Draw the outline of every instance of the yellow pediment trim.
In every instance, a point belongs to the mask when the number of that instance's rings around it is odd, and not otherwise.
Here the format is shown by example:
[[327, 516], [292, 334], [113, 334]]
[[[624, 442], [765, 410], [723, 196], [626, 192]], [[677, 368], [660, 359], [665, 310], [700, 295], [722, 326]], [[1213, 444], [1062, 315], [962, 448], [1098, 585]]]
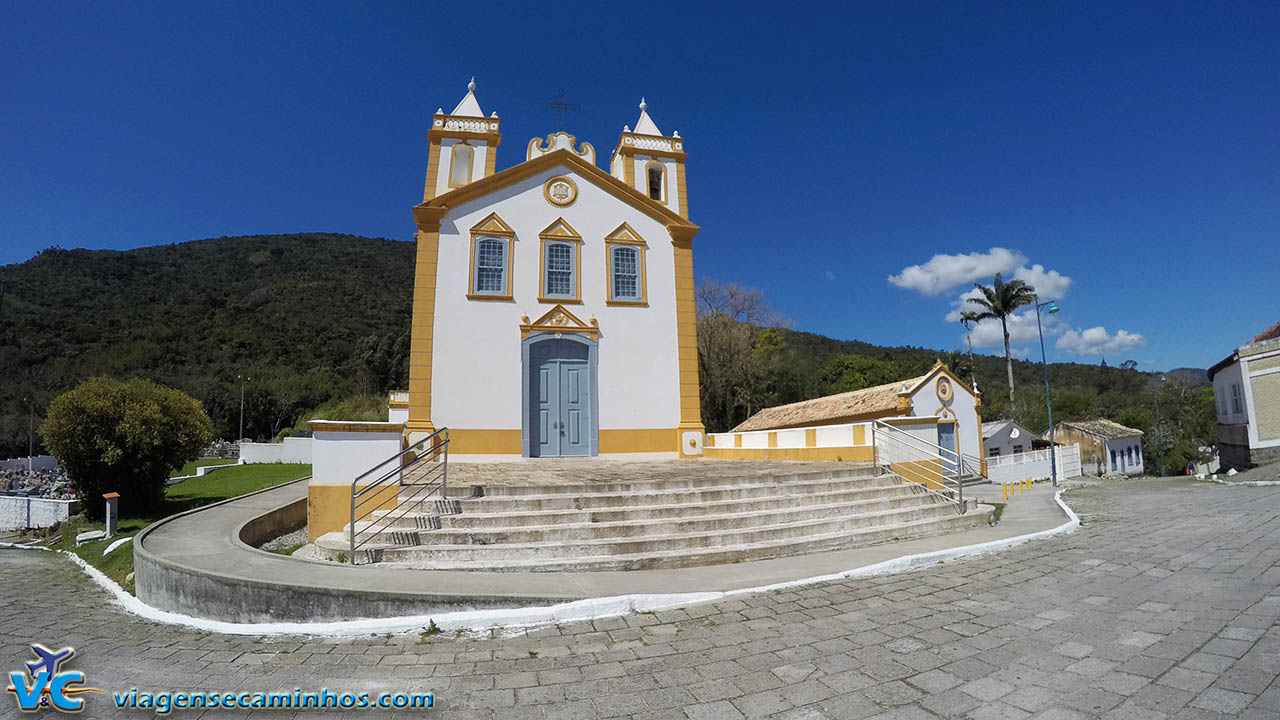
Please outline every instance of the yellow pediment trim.
[[608, 242], [615, 242], [640, 245], [647, 245], [644, 239], [627, 223], [623, 222], [620, 226], [607, 235], [604, 239]]
[[581, 236], [563, 217], [559, 217], [539, 233], [539, 237], [550, 238], [581, 240]]
[[479, 234], [514, 235], [514, 230], [495, 212], [491, 213], [471, 228], [471, 232]]
[[599, 329], [598, 322], [594, 317], [590, 318], [590, 322], [584, 322], [561, 304], [557, 304], [535, 321], [530, 322], [527, 314], [522, 317], [520, 327], [522, 339], [529, 337], [533, 333], [537, 332], [564, 333], [577, 333], [586, 334], [593, 340], [597, 340], [599, 336]]

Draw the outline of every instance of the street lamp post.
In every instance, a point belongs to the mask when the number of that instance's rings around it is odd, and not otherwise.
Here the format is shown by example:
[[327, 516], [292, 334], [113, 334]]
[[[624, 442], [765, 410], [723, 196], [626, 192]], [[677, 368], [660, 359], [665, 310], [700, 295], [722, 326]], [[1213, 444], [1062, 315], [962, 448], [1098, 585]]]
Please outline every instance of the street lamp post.
[[1052, 408], [1049, 381], [1047, 371], [1047, 364], [1041, 319], [1041, 308], [1052, 315], [1060, 310], [1054, 301], [1040, 303], [1037, 296], [1033, 296], [1037, 315], [1037, 325], [1042, 353], [1042, 364], [1046, 395], [1047, 414], [1049, 427], [1050, 455], [1052, 484], [1055, 489], [1058, 485], [1058, 476], [1056, 460], [1056, 446], [1054, 438], [1054, 426], [1052, 418]]

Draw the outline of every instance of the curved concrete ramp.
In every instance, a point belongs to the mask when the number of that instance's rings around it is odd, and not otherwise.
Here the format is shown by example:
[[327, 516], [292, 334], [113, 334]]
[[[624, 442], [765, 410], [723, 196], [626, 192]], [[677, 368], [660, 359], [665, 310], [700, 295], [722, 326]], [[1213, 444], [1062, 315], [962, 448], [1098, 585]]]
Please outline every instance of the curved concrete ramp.
[[741, 590], [835, 574], [905, 556], [1011, 538], [1056, 527], [1065, 518], [1048, 488], [1040, 488], [1011, 502], [1000, 525], [908, 541], [847, 550], [724, 565], [654, 570], [595, 572], [495, 573], [344, 565], [282, 556], [253, 548], [241, 538], [261, 539], [295, 522], [299, 512], [305, 513], [306, 481], [297, 481], [164, 519], [135, 536], [135, 586], [139, 600], [156, 608], [204, 618], [234, 622], [341, 620], [418, 615], [476, 609], [546, 605], [589, 598]]

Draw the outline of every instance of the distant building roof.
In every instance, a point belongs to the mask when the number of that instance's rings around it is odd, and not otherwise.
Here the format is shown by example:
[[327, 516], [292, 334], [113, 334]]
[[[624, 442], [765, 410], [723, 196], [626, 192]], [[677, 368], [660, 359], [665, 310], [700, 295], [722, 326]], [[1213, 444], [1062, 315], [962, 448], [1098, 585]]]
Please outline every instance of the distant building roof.
[[[1280, 320], [1274, 324], [1253, 337], [1241, 347], [1274, 340], [1280, 339]], [[1219, 372], [1236, 361], [1239, 355], [1239, 348], [1234, 348], [1230, 354], [1206, 370], [1210, 381]]]
[[733, 429], [733, 433], [827, 424], [834, 421], [888, 415], [896, 412], [899, 393], [912, 388], [925, 378], [927, 374], [914, 378], [848, 392], [802, 401], [761, 410]]
[[1132, 437], [1139, 437], [1145, 435], [1142, 431], [1124, 426], [1107, 419], [1097, 419], [1084, 421], [1063, 422], [1059, 424], [1059, 428], [1068, 428], [1106, 439], [1118, 439]]
[[982, 423], [982, 434], [984, 438], [990, 437], [1004, 429], [1008, 425], [1014, 421], [1011, 420], [996, 420]]

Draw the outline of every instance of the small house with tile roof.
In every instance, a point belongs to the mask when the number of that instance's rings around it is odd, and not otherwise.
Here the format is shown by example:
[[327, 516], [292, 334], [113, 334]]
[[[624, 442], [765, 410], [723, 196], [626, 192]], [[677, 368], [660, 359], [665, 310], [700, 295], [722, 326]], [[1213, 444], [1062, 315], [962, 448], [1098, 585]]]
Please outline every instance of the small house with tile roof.
[[[984, 457], [981, 428], [981, 394], [958, 377], [940, 360], [924, 375], [876, 386], [763, 409], [733, 429], [730, 433], [746, 433], [855, 424], [878, 420], [898, 425], [915, 427], [917, 433], [927, 432], [931, 442], [974, 458]], [[853, 444], [859, 444], [855, 427]], [[842, 459], [858, 458], [847, 454]], [[931, 428], [935, 424], [936, 438]], [[798, 458], [808, 457], [799, 453]]]
[[1209, 380], [1213, 384], [1218, 421], [1218, 446], [1220, 462], [1225, 469], [1242, 469], [1280, 460], [1280, 321], [1232, 351], [1229, 355], [1208, 369]]
[[1142, 455], [1141, 440], [1144, 432], [1106, 419], [1064, 422], [1057, 425], [1054, 440], [1058, 445], [1075, 444], [1080, 445], [1080, 460], [1083, 468], [1127, 475], [1142, 475], [1145, 469]]

